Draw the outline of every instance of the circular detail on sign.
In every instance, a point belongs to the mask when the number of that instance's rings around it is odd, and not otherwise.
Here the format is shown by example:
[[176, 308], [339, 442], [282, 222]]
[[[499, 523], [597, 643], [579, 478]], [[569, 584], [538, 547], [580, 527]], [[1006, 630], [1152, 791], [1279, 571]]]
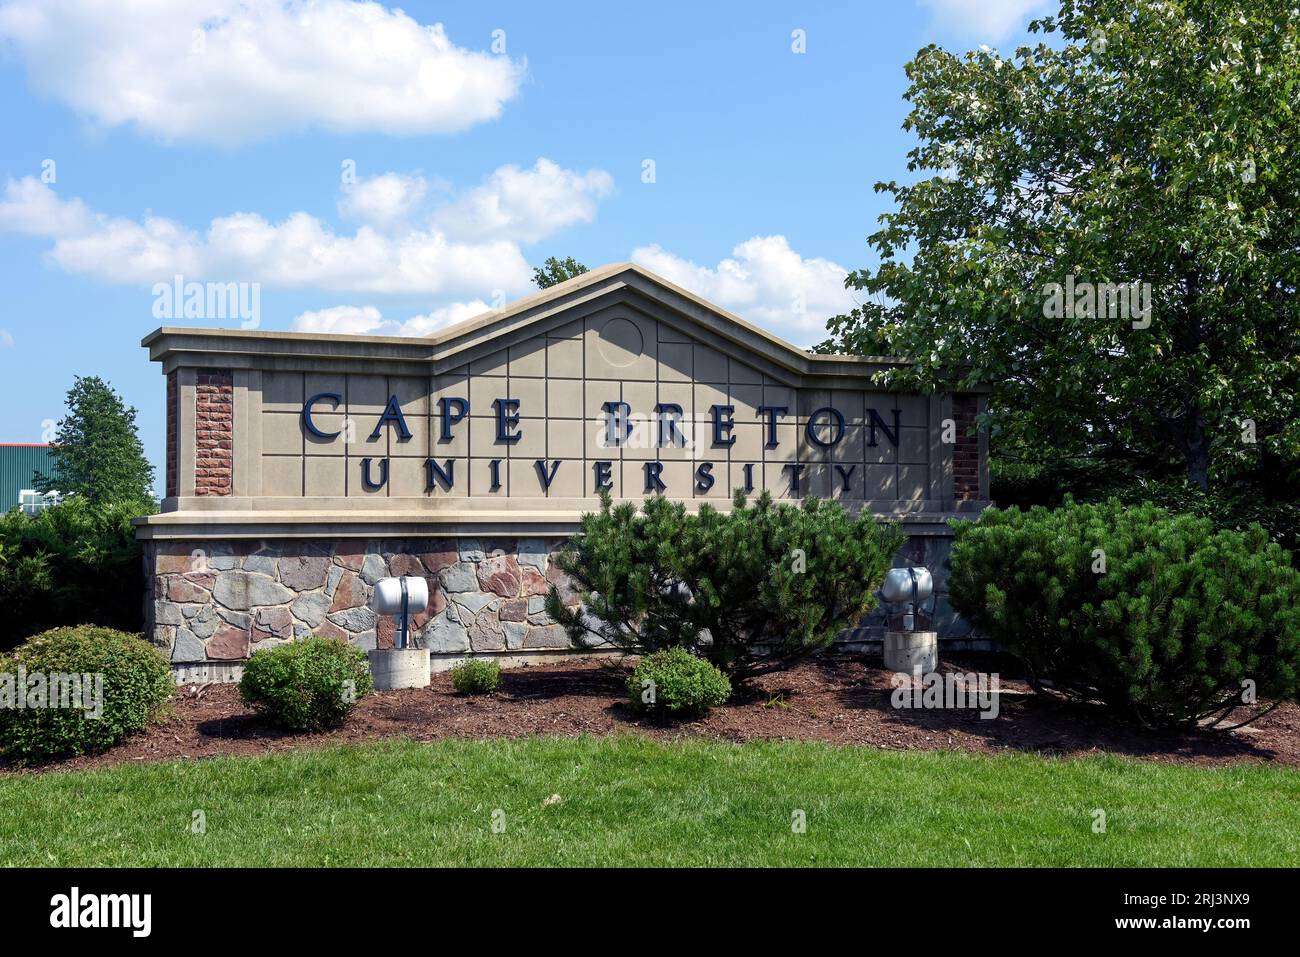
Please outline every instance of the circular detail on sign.
[[625, 367], [630, 365], [642, 354], [644, 342], [640, 329], [631, 321], [623, 318], [612, 318], [601, 328], [598, 344], [599, 351], [603, 358], [615, 367]]

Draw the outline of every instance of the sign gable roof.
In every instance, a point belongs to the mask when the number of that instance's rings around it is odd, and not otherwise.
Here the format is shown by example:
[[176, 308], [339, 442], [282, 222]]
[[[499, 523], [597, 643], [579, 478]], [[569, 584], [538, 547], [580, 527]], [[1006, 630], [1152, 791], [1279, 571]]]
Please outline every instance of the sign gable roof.
[[462, 322], [425, 337], [449, 365], [451, 357], [467, 346], [481, 347], [499, 337], [513, 338], [533, 331], [529, 328], [620, 292], [651, 301], [676, 318], [678, 328], [705, 340], [722, 340], [798, 374], [832, 371], [831, 365], [852, 364], [857, 375], [865, 374], [862, 364], [881, 366], [908, 364], [907, 360], [890, 357], [865, 357], [814, 355], [711, 303], [636, 263], [622, 262], [599, 267], [514, 302], [505, 307]]
[[166, 370], [182, 365], [211, 364], [250, 368], [284, 360], [322, 370], [344, 370], [359, 362], [384, 361], [392, 374], [419, 374], [432, 366], [435, 373], [445, 372], [620, 302], [650, 315], [792, 385], [831, 381], [866, 385], [879, 374], [911, 363], [905, 358], [874, 356], [824, 355], [807, 352], [634, 263], [624, 262], [605, 265], [489, 312], [423, 337], [354, 335], [280, 331], [162, 327], [144, 337], [141, 343]]

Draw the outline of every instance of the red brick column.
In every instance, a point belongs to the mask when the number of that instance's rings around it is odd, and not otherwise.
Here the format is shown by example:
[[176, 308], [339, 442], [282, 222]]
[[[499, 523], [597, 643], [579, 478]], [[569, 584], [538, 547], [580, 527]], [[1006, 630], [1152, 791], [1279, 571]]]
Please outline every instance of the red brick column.
[[179, 495], [178, 484], [178, 372], [174, 370], [167, 375], [166, 386], [166, 464], [165, 468], [166, 496], [173, 497]]
[[956, 428], [956, 435], [953, 455], [954, 467], [954, 498], [958, 501], [978, 500], [980, 495], [979, 435], [975, 430], [975, 423], [978, 411], [978, 396], [971, 394], [952, 395], [952, 413]]
[[233, 482], [233, 374], [227, 370], [198, 371], [196, 382], [196, 427], [195, 494], [199, 496], [210, 495], [227, 496], [232, 494]]

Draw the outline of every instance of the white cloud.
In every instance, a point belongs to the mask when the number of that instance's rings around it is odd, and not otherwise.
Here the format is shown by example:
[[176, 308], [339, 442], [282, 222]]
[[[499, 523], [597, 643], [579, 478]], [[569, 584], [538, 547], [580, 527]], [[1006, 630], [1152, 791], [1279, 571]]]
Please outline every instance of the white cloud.
[[[631, 253], [631, 259], [690, 291], [795, 344], [808, 347], [826, 337], [825, 319], [852, 309], [856, 303], [844, 287], [847, 269], [827, 259], [801, 257], [782, 235], [751, 238], [735, 247], [730, 257], [713, 267], [703, 266], [677, 256], [656, 245], [639, 247]], [[384, 318], [377, 306], [338, 306], [301, 313], [293, 322], [294, 330], [337, 333], [422, 336], [491, 311], [493, 307], [480, 299], [468, 302], [456, 302], [401, 322]]]
[[843, 285], [848, 270], [835, 262], [821, 258], [803, 258], [782, 235], [755, 237], [733, 248], [732, 257], [721, 261], [716, 267], [701, 266], [677, 256], [656, 245], [639, 247], [632, 252], [631, 259], [684, 288], [799, 346], [811, 345], [825, 337], [825, 319], [852, 309], [855, 303]]
[[344, 194], [338, 204], [340, 215], [349, 220], [368, 224], [385, 230], [405, 222], [410, 214], [421, 205], [430, 185], [423, 177], [390, 172], [360, 181], [344, 188]]
[[366, 335], [394, 335], [420, 337], [490, 311], [491, 307], [480, 299], [468, 302], [456, 302], [433, 310], [429, 313], [414, 316], [403, 322], [384, 319], [380, 310], [374, 306], [339, 306], [304, 312], [297, 316], [291, 326], [295, 331]]
[[321, 333], [350, 334], [388, 334], [380, 331], [385, 325], [380, 310], [374, 306], [336, 306], [319, 310], [302, 312], [294, 320], [291, 327], [295, 331]]
[[[517, 244], [504, 240], [481, 243], [458, 243], [435, 231], [415, 230], [389, 235], [363, 225], [352, 235], [341, 234], [310, 214], [299, 211], [276, 223], [256, 213], [238, 213], [213, 219], [203, 233], [161, 216], [148, 216], [140, 220], [91, 214], [84, 219], [81, 230], [44, 231], [54, 241], [48, 257], [64, 270], [118, 283], [154, 284], [178, 274], [192, 280], [255, 281], [274, 288], [304, 288], [367, 293], [486, 294], [497, 289], [513, 294], [528, 288], [531, 271]], [[0, 225], [31, 223], [35, 210], [54, 209], [53, 223], [64, 220], [62, 201], [45, 184], [10, 180], [0, 210]]]
[[399, 9], [349, 0], [130, 0], [10, 0], [0, 8], [0, 38], [11, 46], [37, 92], [58, 98], [104, 127], [132, 124], [164, 140], [188, 140], [231, 145], [291, 130], [319, 127], [343, 133], [374, 132], [403, 135], [454, 132], [497, 117], [519, 88], [527, 64], [454, 45], [441, 24], [422, 25]]
[[76, 234], [89, 228], [95, 218], [80, 200], [61, 200], [50, 188], [35, 177], [28, 176], [20, 180], [8, 182], [4, 196], [0, 201], [0, 229], [29, 235], [53, 237]]
[[533, 242], [565, 226], [594, 220], [598, 202], [613, 190], [613, 177], [604, 170], [594, 169], [581, 173], [563, 168], [549, 159], [541, 157], [529, 171], [513, 165], [500, 166], [484, 183], [453, 203], [435, 211], [433, 222], [449, 234], [464, 239], [515, 238], [526, 243]]
[[481, 300], [475, 300], [470, 302], [460, 302], [433, 309], [428, 313], [414, 316], [402, 323], [401, 335], [424, 336], [456, 324], [483, 315], [494, 308]]
[[[120, 283], [170, 282], [177, 273], [188, 280], [255, 281], [272, 288], [307, 288], [357, 294], [416, 294], [450, 300], [449, 304], [402, 321], [385, 319], [377, 306], [338, 306], [300, 314], [293, 327], [305, 330], [421, 336], [490, 310], [485, 300], [532, 291], [531, 270], [519, 246], [577, 220], [593, 217], [597, 199], [608, 193], [612, 179], [600, 169], [579, 174], [542, 159], [529, 171], [503, 166], [477, 188], [431, 212], [433, 226], [409, 224], [428, 221], [423, 209], [429, 182], [406, 174], [386, 174], [358, 183], [339, 203], [351, 215], [368, 221], [351, 234], [341, 233], [307, 212], [297, 212], [276, 223], [250, 211], [214, 218], [202, 231], [154, 214], [138, 219], [100, 215], [75, 199], [65, 200], [33, 177], [9, 181], [0, 197], [0, 228], [50, 239], [49, 260], [66, 270]], [[802, 257], [781, 235], [751, 237], [715, 266], [699, 265], [655, 245], [637, 247], [630, 258], [689, 290], [797, 344], [811, 345], [825, 336], [825, 320], [856, 305], [843, 285], [847, 270], [830, 259]], [[533, 184], [535, 196], [520, 184]]]
[[[95, 215], [81, 229], [56, 235], [48, 257], [67, 272], [86, 274], [112, 282], [137, 282], [150, 284], [177, 274], [198, 279], [207, 272], [208, 258], [204, 241], [197, 233], [169, 219], [150, 215], [140, 221]], [[241, 275], [233, 277], [242, 280], [255, 280], [256, 276]]]
[[[341, 213], [362, 222], [353, 234], [341, 233], [308, 212], [296, 212], [275, 223], [254, 212], [238, 212], [211, 220], [204, 231], [152, 214], [138, 219], [97, 214], [78, 199], [63, 199], [49, 186], [32, 177], [8, 181], [0, 200], [0, 229], [51, 239], [50, 260], [65, 270], [119, 283], [156, 283], [180, 274], [192, 280], [256, 281], [268, 286], [353, 292], [472, 296], [521, 293], [531, 287], [531, 271], [519, 244], [535, 241], [574, 221], [593, 217], [597, 198], [606, 194], [613, 179], [601, 169], [579, 174], [542, 159], [529, 173], [502, 166], [482, 185], [430, 214], [422, 208], [431, 182], [419, 176], [390, 173], [363, 180], [346, 190], [339, 203]], [[521, 182], [537, 190], [534, 196], [520, 195]], [[410, 225], [433, 215], [434, 225]]]
[[498, 167], [480, 184], [457, 198], [444, 201], [430, 209], [425, 208], [426, 196], [432, 192], [446, 195], [452, 188], [444, 180], [429, 180], [420, 175], [391, 172], [361, 180], [345, 188], [338, 205], [341, 217], [387, 231], [424, 216], [436, 230], [456, 240], [479, 241], [503, 239], [530, 244], [574, 223], [594, 221], [599, 201], [612, 193], [614, 178], [604, 169], [591, 169], [583, 173], [566, 169], [543, 156], [527, 171], [513, 164]]
[[15, 347], [15, 343], [12, 334], [6, 329], [0, 328], [0, 349], [12, 349]]
[[1030, 14], [1042, 12], [1050, 5], [1050, 0], [918, 0], [921, 5], [932, 10], [932, 24], [948, 31], [991, 41], [1001, 40], [1026, 24]]

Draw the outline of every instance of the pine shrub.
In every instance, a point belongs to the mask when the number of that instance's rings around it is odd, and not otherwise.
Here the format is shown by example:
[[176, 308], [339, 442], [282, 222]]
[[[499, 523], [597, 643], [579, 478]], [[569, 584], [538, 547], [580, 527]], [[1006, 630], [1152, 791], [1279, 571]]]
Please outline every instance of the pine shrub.
[[1148, 726], [1188, 726], [1243, 701], [1243, 688], [1274, 699], [1295, 698], [1300, 690], [1300, 576], [1287, 553], [1260, 527], [1216, 531], [1208, 519], [1170, 513], [1150, 504], [1126, 506], [1115, 499], [1102, 504], [1077, 504], [1069, 500], [1059, 508], [986, 510], [977, 523], [955, 522], [956, 537], [951, 558], [950, 598], [955, 608], [1025, 663], [1038, 686], [1078, 699], [1097, 700]]
[[869, 514], [854, 516], [838, 503], [810, 497], [798, 505], [774, 503], [766, 491], [752, 505], [739, 493], [729, 513], [705, 504], [692, 514], [680, 503], [655, 495], [641, 506], [603, 499], [601, 511], [584, 516], [579, 535], [554, 559], [576, 586], [582, 604], [576, 609], [565, 607], [553, 586], [546, 607], [579, 647], [609, 643], [639, 655], [679, 646], [706, 658], [736, 682], [783, 667], [828, 646], [843, 629], [854, 625], [877, 604], [876, 592], [904, 538], [895, 526], [878, 524]]

